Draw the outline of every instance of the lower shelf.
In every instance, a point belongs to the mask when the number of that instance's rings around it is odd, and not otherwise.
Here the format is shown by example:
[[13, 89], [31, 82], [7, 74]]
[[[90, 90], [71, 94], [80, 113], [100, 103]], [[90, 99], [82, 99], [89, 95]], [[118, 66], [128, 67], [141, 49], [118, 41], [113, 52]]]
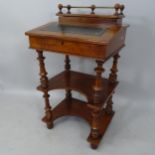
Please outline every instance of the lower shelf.
[[89, 108], [88, 108], [86, 103], [77, 99], [72, 98], [69, 102], [67, 99], [65, 99], [53, 109], [53, 121], [60, 117], [65, 116], [78, 116], [84, 119], [91, 125], [91, 120], [92, 120], [91, 116], [91, 112]]
[[[53, 109], [53, 121], [57, 119], [58, 118], [65, 116], [78, 116], [86, 120], [89, 124], [91, 127], [92, 121], [92, 117], [91, 112], [92, 112], [90, 108], [88, 108], [87, 103], [84, 102], [77, 99], [72, 98], [69, 100], [65, 99]], [[103, 109], [99, 117], [99, 130], [100, 136], [98, 138], [94, 139], [91, 137], [91, 132], [89, 135], [87, 140], [89, 141], [91, 145], [96, 146], [98, 146], [105, 132], [111, 121], [114, 114], [115, 113], [109, 114], [107, 114]]]

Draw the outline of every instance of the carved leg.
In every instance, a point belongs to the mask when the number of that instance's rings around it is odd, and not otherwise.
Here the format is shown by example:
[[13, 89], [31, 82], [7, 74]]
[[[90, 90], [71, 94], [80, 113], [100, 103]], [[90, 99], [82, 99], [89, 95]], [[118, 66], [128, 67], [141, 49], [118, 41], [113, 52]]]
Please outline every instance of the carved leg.
[[111, 83], [115, 83], [117, 79], [117, 75], [118, 69], [117, 64], [118, 66], [118, 58], [120, 57], [119, 54], [116, 54], [113, 58], [113, 64], [111, 70], [111, 72], [109, 76], [109, 79]]
[[[109, 76], [109, 80], [111, 83], [115, 83], [117, 81], [117, 77], [118, 67], [117, 68], [118, 62], [118, 58], [120, 57], [119, 54], [116, 54], [113, 58], [113, 62], [110, 75]], [[107, 114], [113, 114], [114, 113], [113, 109], [113, 105], [112, 96], [111, 96], [107, 104], [106, 109]]]
[[42, 120], [47, 124], [47, 128], [51, 129], [53, 127], [52, 112], [49, 100], [49, 96], [50, 97], [48, 93], [48, 80], [47, 73], [45, 67], [44, 61], [45, 57], [43, 55], [43, 51], [41, 51], [37, 50], [38, 56], [38, 58], [37, 58], [39, 62], [40, 70], [40, 78], [41, 86], [44, 92], [44, 95], [43, 96], [45, 100], [45, 116]]
[[[70, 69], [71, 68], [69, 55], [66, 55], [65, 58], [65, 66], [66, 76], [68, 76], [66, 79], [68, 80], [67, 83], [68, 86], [69, 84], [70, 79], [69, 79]], [[66, 89], [66, 99], [69, 100], [72, 98], [72, 94], [70, 89]]]
[[[103, 88], [102, 79], [102, 72], [104, 72], [104, 71], [103, 67], [102, 69], [103, 61], [96, 61], [97, 63], [97, 68], [95, 68], [96, 73], [96, 77], [94, 87], [93, 86], [94, 92], [94, 103], [92, 104], [99, 104], [101, 102], [100, 99], [101, 94], [100, 93]], [[100, 137], [99, 128], [99, 116], [101, 109], [93, 109], [92, 112], [92, 120], [91, 135], [92, 139], [96, 139]], [[97, 145], [92, 143], [91, 146], [94, 149], [98, 148], [97, 147]]]

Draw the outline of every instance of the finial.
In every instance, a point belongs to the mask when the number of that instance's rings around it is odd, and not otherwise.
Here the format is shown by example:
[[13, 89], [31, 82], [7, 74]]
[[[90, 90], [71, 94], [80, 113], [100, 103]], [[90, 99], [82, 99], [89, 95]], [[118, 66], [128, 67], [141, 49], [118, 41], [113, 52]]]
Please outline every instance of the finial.
[[125, 8], [125, 6], [124, 5], [120, 5], [120, 14], [123, 15], [124, 15], [123, 12]]
[[118, 4], [115, 4], [114, 9], [115, 7], [115, 15], [119, 15], [120, 4], [116, 3]]
[[71, 5], [67, 5], [67, 9], [68, 9], [67, 13], [70, 14], [71, 14], [70, 9], [71, 9]]
[[63, 14], [62, 10], [63, 6], [62, 4], [58, 4], [59, 12], [59, 14]]
[[95, 5], [92, 5], [91, 8], [92, 11], [91, 14], [95, 14], [94, 9], [95, 11], [96, 7]]

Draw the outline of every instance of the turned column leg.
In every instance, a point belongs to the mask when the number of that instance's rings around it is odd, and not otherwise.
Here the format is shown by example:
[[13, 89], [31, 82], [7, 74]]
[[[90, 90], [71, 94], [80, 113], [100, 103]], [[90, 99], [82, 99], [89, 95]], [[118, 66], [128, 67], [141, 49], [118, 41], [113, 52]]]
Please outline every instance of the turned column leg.
[[[113, 62], [110, 75], [109, 76], [109, 80], [111, 83], [115, 83], [117, 80], [118, 65], [118, 60], [120, 56], [118, 55], [120, 54], [116, 54], [115, 56], [114, 54], [113, 61]], [[113, 114], [114, 113], [113, 110], [113, 106], [112, 95], [107, 103], [106, 110], [107, 114]]]
[[46, 72], [44, 60], [46, 58], [43, 55], [43, 51], [41, 51], [37, 50], [38, 56], [38, 58], [37, 58], [39, 62], [40, 70], [40, 80], [42, 89], [44, 93], [43, 98], [44, 96], [45, 104], [45, 115], [43, 119], [42, 120], [47, 124], [47, 128], [51, 129], [53, 127], [52, 112], [52, 111], [49, 100], [50, 95], [48, 93], [48, 81], [47, 72]]
[[109, 74], [109, 79], [111, 83], [115, 83], [117, 79], [117, 75], [118, 69], [117, 64], [118, 66], [118, 58], [120, 57], [119, 54], [116, 54], [113, 58], [113, 62], [110, 75]]
[[[66, 55], [65, 58], [65, 68], [67, 79], [66, 77], [67, 81], [67, 85], [69, 85], [69, 81], [70, 81], [69, 77], [70, 71], [71, 68], [69, 55]], [[66, 89], [66, 99], [69, 100], [72, 98], [72, 94], [70, 89]]]
[[[104, 72], [104, 68], [102, 68], [103, 63], [105, 62], [101, 61], [98, 61], [97, 59], [96, 64], [97, 62], [97, 67], [95, 69], [96, 73], [96, 77], [94, 87], [93, 86], [94, 92], [94, 100], [93, 104], [96, 105], [94, 104], [98, 104], [102, 101], [100, 99], [101, 95], [101, 92], [103, 88], [102, 79], [102, 73]], [[101, 109], [97, 108], [98, 109], [93, 109], [92, 112], [92, 121], [91, 132], [91, 136], [94, 140], [95, 139], [99, 138], [100, 135], [99, 130], [99, 116]], [[97, 147], [97, 145], [93, 144], [91, 144], [91, 147], [94, 149], [98, 148]]]

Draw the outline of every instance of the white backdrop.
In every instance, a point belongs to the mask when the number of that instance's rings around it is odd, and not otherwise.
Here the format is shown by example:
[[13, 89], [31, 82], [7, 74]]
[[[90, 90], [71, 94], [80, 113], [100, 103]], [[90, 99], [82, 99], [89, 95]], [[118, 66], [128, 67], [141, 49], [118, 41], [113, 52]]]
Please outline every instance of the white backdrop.
[[[145, 1], [139, 0], [109, 0], [105, 1], [101, 0], [96, 1], [94, 0], [74, 0], [67, 1], [59, 0], [16, 0], [12, 1], [4, 0], [0, 0], [0, 72], [0, 92], [1, 94], [9, 92], [20, 92], [27, 93], [25, 92], [36, 93], [35, 89], [39, 82], [38, 70], [38, 63], [36, 60], [36, 53], [32, 50], [28, 48], [28, 39], [24, 34], [26, 31], [51, 21], [56, 20], [55, 14], [57, 11], [57, 3], [77, 5], [89, 5], [93, 4], [98, 5], [112, 5], [116, 3], [122, 3], [126, 5], [125, 13], [126, 15], [124, 22], [130, 24], [130, 26], [127, 32], [126, 46], [122, 51], [119, 66], [119, 79], [120, 83], [116, 93], [117, 98], [122, 98], [129, 101], [127, 108], [132, 111], [133, 110], [132, 103], [136, 103], [136, 108], [143, 107], [148, 111], [147, 116], [151, 111], [149, 110], [155, 110], [153, 102], [155, 102], [155, 60], [155, 52], [154, 48], [155, 44], [155, 0], [149, 0]], [[49, 57], [46, 60], [47, 64], [47, 68], [49, 72], [49, 76], [52, 76], [59, 72], [63, 69], [63, 63], [64, 59], [63, 55], [57, 54], [45, 54]], [[74, 69], [89, 73], [94, 73], [93, 69], [95, 65], [91, 59], [80, 59], [76, 57], [72, 57], [72, 65]], [[145, 132], [152, 132], [155, 128], [152, 123], [155, 118], [149, 117], [149, 123], [145, 126], [150, 126], [150, 128], [146, 128]], [[155, 143], [155, 138], [153, 135], [146, 135], [146, 137], [150, 136], [150, 143]], [[142, 124], [147, 122], [148, 120], [145, 120]], [[151, 116], [154, 116], [153, 111]], [[106, 66], [109, 67], [108, 63]]]

